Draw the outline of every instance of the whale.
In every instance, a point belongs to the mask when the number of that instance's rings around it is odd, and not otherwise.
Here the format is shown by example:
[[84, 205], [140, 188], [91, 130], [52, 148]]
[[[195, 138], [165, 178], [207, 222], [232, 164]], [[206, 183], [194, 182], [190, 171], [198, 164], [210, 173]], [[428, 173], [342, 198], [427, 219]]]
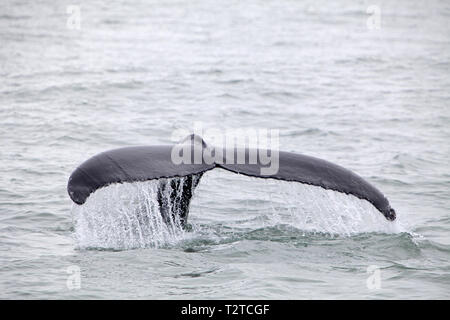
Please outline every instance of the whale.
[[[234, 173], [252, 177], [287, 181], [321, 187], [327, 190], [331, 190], [353, 196], [371, 203], [387, 220], [392, 221], [396, 220], [396, 213], [383, 193], [367, 181], [352, 171], [341, 166], [319, 158], [292, 152], [255, 149], [246, 146], [242, 148], [235, 147], [231, 150], [224, 148], [212, 148], [198, 135], [192, 134], [177, 144], [171, 145], [138, 146], [124, 147], [102, 152], [88, 159], [76, 168], [69, 177], [67, 188], [68, 193], [72, 201], [78, 205], [83, 205], [92, 193], [111, 184], [139, 182], [160, 179], [158, 187], [158, 202], [162, 216], [167, 222], [177, 214], [183, 225], [187, 222], [190, 202], [194, 191], [205, 172], [218, 168]], [[263, 169], [269, 165], [260, 158], [251, 155], [263, 153], [277, 154], [278, 170], [270, 174], [263, 174]], [[187, 154], [186, 161], [174, 161], [174, 150], [182, 150]], [[208, 150], [214, 155], [213, 160], [195, 156]], [[245, 161], [239, 161], [236, 156], [240, 154]], [[225, 157], [231, 154], [232, 160]], [[168, 191], [169, 197], [163, 197]], [[182, 195], [175, 194], [181, 190]]]

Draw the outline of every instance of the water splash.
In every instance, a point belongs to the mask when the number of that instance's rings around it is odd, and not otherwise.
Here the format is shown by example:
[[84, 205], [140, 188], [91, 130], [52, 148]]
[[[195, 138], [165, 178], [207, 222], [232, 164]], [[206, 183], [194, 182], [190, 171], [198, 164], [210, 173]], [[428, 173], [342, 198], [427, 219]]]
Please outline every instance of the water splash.
[[[323, 233], [350, 236], [357, 234], [370, 232], [389, 233], [396, 233], [405, 231], [398, 221], [388, 221], [370, 202], [358, 198], [354, 196], [318, 187], [295, 183], [283, 182], [276, 182], [281, 185], [279, 187], [280, 192], [276, 193], [269, 193], [273, 213], [266, 216], [267, 220], [266, 225], [274, 225], [282, 223], [290, 225], [298, 229], [310, 232], [319, 232]], [[289, 187], [283, 184], [289, 183]]]
[[[319, 233], [348, 236], [364, 233], [392, 233], [407, 232], [399, 220], [389, 221], [369, 202], [353, 196], [315, 186], [307, 185], [301, 183], [249, 177], [242, 175], [233, 175], [231, 184], [229, 173], [223, 170], [207, 172], [204, 176], [197, 192], [198, 197], [192, 204], [192, 217], [204, 224], [217, 223], [228, 226], [235, 230], [253, 230], [261, 228], [271, 228], [286, 225], [306, 233]], [[220, 192], [220, 196], [226, 203], [220, 203], [221, 208], [216, 207], [215, 203], [209, 200], [219, 197], [216, 192]], [[197, 215], [197, 211], [207, 209], [208, 213]], [[236, 185], [239, 185], [239, 192], [236, 192]], [[206, 206], [201, 205], [206, 202]]]
[[[159, 247], [177, 243], [186, 236], [179, 213], [181, 209], [180, 202], [183, 187], [190, 177], [181, 177], [130, 183], [114, 184], [98, 190], [92, 194], [83, 205], [73, 205], [72, 212], [75, 229], [75, 238], [80, 249], [90, 248], [123, 250], [137, 248]], [[162, 215], [160, 201], [164, 205], [166, 213]], [[192, 179], [199, 179], [195, 175]]]
[[183, 227], [183, 222], [180, 216], [183, 189], [186, 185], [196, 186], [201, 176], [192, 176], [193, 181], [188, 181], [189, 177], [161, 179], [142, 182], [115, 184], [100, 189], [93, 193], [82, 206], [74, 205], [72, 210], [75, 228], [75, 238], [80, 249], [92, 248], [122, 250], [137, 248], [156, 248], [176, 245], [183, 241], [208, 238], [213, 241], [226, 241], [230, 236], [234, 239], [245, 238], [246, 233], [256, 230], [288, 227], [288, 230], [295, 230], [304, 235], [312, 233], [345, 236], [351, 236], [363, 233], [392, 233], [407, 232], [398, 221], [387, 221], [381, 213], [367, 201], [359, 199], [353, 196], [300, 183], [256, 178], [232, 174], [223, 170], [204, 174], [195, 200], [192, 204], [191, 213], [192, 232], [187, 232]]

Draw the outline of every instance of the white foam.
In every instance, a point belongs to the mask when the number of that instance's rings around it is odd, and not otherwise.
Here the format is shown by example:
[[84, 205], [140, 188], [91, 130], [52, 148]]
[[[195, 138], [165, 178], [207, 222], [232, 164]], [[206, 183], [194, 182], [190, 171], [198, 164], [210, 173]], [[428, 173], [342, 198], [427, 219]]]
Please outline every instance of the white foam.
[[[165, 181], [170, 187], [170, 180], [175, 179], [181, 179], [180, 190], [177, 190], [177, 194], [181, 194], [181, 189], [185, 178], [172, 178], [172, 179], [163, 179], [141, 182], [114, 184], [98, 190], [92, 194], [82, 206], [74, 205], [72, 211], [75, 228], [75, 236], [79, 248], [100, 248], [121, 250], [125, 249], [155, 247], [173, 244], [184, 238], [185, 232], [182, 228], [178, 214], [166, 224], [160, 212], [157, 195], [159, 183]], [[170, 197], [169, 188], [162, 195], [166, 203], [172, 203], [167, 199]]]

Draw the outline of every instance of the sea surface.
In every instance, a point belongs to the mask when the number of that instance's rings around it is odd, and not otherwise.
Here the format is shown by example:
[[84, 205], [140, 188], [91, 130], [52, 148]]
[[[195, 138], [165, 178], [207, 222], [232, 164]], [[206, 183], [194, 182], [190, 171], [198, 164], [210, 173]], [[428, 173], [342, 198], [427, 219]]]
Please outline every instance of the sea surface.
[[[449, 299], [450, 291], [450, 1], [256, 1], [181, 1], [78, 1], [0, 1], [0, 299]], [[101, 151], [126, 146], [174, 143], [172, 134], [178, 129], [192, 129], [195, 123], [220, 130], [247, 128], [279, 129], [279, 149], [319, 157], [353, 170], [383, 192], [397, 212], [398, 220], [389, 222], [367, 202], [350, 196], [296, 183], [244, 177], [218, 169], [204, 174], [193, 196], [187, 229], [162, 225], [154, 206], [156, 181], [115, 185], [96, 191], [82, 207], [72, 203], [66, 190], [69, 175], [85, 160]], [[138, 214], [152, 221], [143, 225]], [[137, 210], [147, 203], [144, 214]]]

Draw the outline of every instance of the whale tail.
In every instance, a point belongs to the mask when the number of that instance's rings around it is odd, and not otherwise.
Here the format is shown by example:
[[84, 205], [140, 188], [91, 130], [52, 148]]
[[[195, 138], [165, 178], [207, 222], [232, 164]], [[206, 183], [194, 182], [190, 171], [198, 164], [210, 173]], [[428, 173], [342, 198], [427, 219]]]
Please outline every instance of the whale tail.
[[[384, 215], [387, 220], [396, 220], [396, 214], [383, 194], [375, 187], [353, 172], [340, 166], [318, 158], [287, 152], [246, 148], [240, 149], [216, 149], [212, 146], [207, 145], [199, 135], [191, 134], [178, 144], [174, 145], [129, 147], [111, 150], [99, 154], [89, 159], [79, 166], [70, 176], [67, 189], [70, 197], [77, 204], [82, 205], [93, 192], [100, 188], [116, 183], [146, 181], [154, 179], [161, 179], [158, 190], [158, 201], [163, 217], [166, 222], [172, 219], [177, 214], [184, 225], [187, 221], [190, 201], [192, 197], [193, 191], [198, 184], [204, 172], [217, 168], [252, 177], [267, 178], [296, 182], [320, 187], [354, 196], [360, 199], [367, 200]], [[262, 173], [267, 164], [253, 156], [268, 151], [277, 155], [278, 170], [268, 175]], [[182, 148], [189, 156], [179, 163], [173, 159], [175, 149], [177, 154]], [[229, 150], [233, 157], [239, 155], [245, 159], [244, 163], [233, 161], [219, 155], [229, 155]], [[216, 158], [205, 161], [204, 153], [214, 151]], [[194, 159], [200, 153], [202, 159]]]

